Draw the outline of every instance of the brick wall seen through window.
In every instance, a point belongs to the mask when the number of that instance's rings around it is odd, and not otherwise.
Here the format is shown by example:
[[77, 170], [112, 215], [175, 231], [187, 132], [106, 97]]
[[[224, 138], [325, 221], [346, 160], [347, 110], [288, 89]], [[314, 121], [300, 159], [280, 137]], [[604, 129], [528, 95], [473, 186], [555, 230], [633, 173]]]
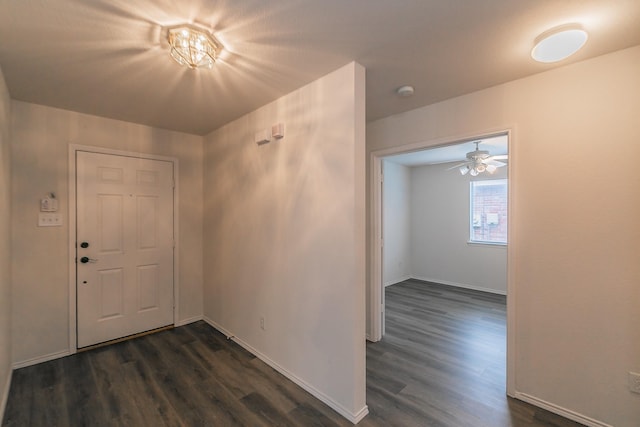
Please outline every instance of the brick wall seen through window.
[[495, 179], [493, 180], [471, 181], [470, 186], [470, 243], [507, 244], [507, 179]]

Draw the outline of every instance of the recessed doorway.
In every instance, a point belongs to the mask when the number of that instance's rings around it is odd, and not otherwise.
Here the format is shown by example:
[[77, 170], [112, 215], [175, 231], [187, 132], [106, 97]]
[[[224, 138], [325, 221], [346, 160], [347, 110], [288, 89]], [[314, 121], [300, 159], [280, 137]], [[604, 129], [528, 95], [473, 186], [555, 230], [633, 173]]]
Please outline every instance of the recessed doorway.
[[177, 159], [74, 145], [70, 149], [70, 224], [70, 258], [72, 262], [70, 286], [70, 351], [111, 341], [175, 324], [177, 301], [175, 250], [176, 244], [176, 182]]
[[[368, 339], [375, 342], [381, 339], [384, 333], [385, 306], [384, 285], [410, 278], [468, 289], [493, 292], [498, 295], [507, 295], [505, 300], [511, 299], [509, 289], [513, 285], [508, 272], [509, 245], [483, 245], [472, 241], [469, 234], [473, 228], [471, 222], [473, 217], [469, 210], [469, 176], [474, 175], [473, 179], [484, 179], [483, 173], [469, 174], [467, 153], [478, 151], [488, 151], [490, 156], [500, 156], [501, 165], [490, 174], [491, 178], [499, 177], [505, 179], [511, 175], [511, 164], [508, 159], [510, 131], [505, 131], [458, 140], [430, 142], [372, 152], [371, 176], [372, 190], [372, 240], [370, 296], [370, 321]], [[398, 243], [385, 239], [383, 224], [390, 213], [384, 209], [385, 194], [383, 190], [387, 173], [384, 169], [385, 161], [392, 160], [397, 164], [399, 159], [407, 163], [414, 161], [414, 167], [425, 161], [420, 159], [408, 160], [413, 156], [434, 158], [430, 167], [413, 174], [424, 180], [435, 180], [438, 175], [450, 177], [452, 182], [457, 179], [458, 192], [465, 191], [463, 203], [445, 202], [457, 207], [456, 217], [462, 216], [466, 222], [456, 231], [451, 230], [452, 225], [443, 223], [452, 212], [442, 208], [437, 217], [425, 218], [418, 234], [424, 235], [426, 229], [446, 237], [454, 236], [457, 242], [440, 243], [429, 248], [428, 242], [422, 242], [424, 253], [407, 257], [403, 263], [396, 250], [411, 252], [411, 245], [404, 244], [404, 248], [392, 247]], [[506, 389], [509, 395], [513, 389], [513, 338], [507, 332]], [[447, 193], [454, 190], [436, 183], [426, 192]], [[476, 280], [477, 267], [486, 266], [490, 274], [482, 280]], [[495, 214], [482, 217], [483, 222], [491, 222], [490, 227], [497, 225]], [[433, 200], [434, 194], [425, 194], [419, 205], [424, 205]], [[491, 267], [490, 258], [499, 259], [503, 267], [497, 268]], [[507, 302], [507, 326], [511, 323], [513, 315]], [[507, 210], [506, 224], [512, 223], [512, 210]], [[459, 275], [446, 277], [446, 269]], [[462, 256], [459, 250], [466, 250], [467, 254]], [[508, 192], [512, 192], [512, 186], [508, 185]], [[484, 251], [484, 255], [472, 257]], [[460, 244], [459, 249], [454, 248], [455, 244]], [[479, 147], [474, 144], [480, 140]], [[416, 259], [422, 256], [422, 262]]]

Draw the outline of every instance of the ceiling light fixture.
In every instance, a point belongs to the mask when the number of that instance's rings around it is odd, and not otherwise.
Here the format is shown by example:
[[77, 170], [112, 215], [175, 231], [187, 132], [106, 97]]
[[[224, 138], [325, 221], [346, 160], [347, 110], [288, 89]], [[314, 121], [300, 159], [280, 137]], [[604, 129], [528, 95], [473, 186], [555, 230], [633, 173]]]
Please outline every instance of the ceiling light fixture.
[[534, 47], [531, 52], [532, 58], [538, 62], [549, 63], [557, 62], [567, 58], [575, 53], [586, 43], [588, 36], [587, 32], [578, 24], [568, 24], [546, 31], [536, 38]]
[[486, 150], [479, 150], [479, 144], [483, 141], [474, 141], [473, 143], [476, 145], [475, 150], [466, 154], [466, 160], [462, 163], [457, 164], [447, 169], [448, 170], [459, 168], [458, 169], [462, 176], [468, 174], [474, 177], [482, 173], [487, 172], [492, 175], [498, 168], [506, 165], [506, 163], [498, 161], [497, 159], [506, 160], [508, 156], [504, 155], [493, 156]]
[[170, 47], [170, 54], [175, 61], [192, 69], [201, 68], [212, 68], [216, 60], [217, 55], [222, 46], [208, 31], [188, 24], [176, 26], [168, 29], [168, 40]]

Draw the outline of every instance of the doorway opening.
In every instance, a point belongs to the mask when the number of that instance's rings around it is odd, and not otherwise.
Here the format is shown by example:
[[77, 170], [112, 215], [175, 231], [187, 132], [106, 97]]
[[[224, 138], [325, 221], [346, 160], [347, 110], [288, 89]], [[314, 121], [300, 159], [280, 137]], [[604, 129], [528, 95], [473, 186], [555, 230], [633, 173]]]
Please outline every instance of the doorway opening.
[[[508, 228], [512, 221], [511, 197], [507, 198], [508, 210], [503, 218], [494, 210], [475, 217], [470, 210], [470, 181], [512, 177], [512, 163], [507, 159], [511, 146], [509, 130], [469, 138], [446, 141], [435, 141], [373, 152], [371, 157], [372, 213], [370, 304], [370, 323], [368, 339], [374, 342], [381, 340], [385, 331], [385, 286], [411, 279], [426, 282], [434, 282], [447, 286], [506, 295], [506, 372], [507, 394], [512, 395], [514, 388], [514, 341], [509, 331], [514, 318], [509, 300], [513, 298], [513, 283], [509, 269], [510, 245], [473, 242], [474, 225], [482, 225], [485, 229]], [[476, 158], [469, 154], [479, 151], [481, 155], [495, 156], [495, 160], [501, 163], [491, 167], [493, 174], [483, 170], [470, 172]], [[421, 198], [412, 202], [412, 208], [408, 208], [408, 197]], [[411, 227], [402, 224], [403, 218], [411, 223]], [[507, 193], [513, 192], [513, 186], [509, 183]], [[387, 185], [395, 185], [392, 191], [385, 189]], [[384, 209], [387, 202], [395, 209]], [[447, 177], [446, 185], [439, 181]], [[478, 151], [474, 144], [480, 140]], [[509, 233], [509, 244], [514, 237]]]

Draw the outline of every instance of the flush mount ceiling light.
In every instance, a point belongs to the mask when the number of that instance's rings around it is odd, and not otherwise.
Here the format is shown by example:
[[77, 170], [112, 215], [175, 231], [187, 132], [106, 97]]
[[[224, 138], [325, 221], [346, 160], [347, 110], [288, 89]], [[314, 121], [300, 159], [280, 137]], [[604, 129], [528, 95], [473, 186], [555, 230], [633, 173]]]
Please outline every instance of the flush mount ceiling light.
[[212, 68], [216, 60], [217, 55], [222, 46], [208, 31], [189, 24], [185, 24], [168, 28], [168, 40], [170, 47], [170, 52], [172, 57], [175, 61], [192, 69], [201, 68]]
[[534, 47], [531, 52], [532, 58], [539, 62], [550, 63], [560, 61], [570, 56], [576, 52], [586, 43], [588, 36], [587, 32], [578, 24], [570, 24], [561, 26], [545, 32], [536, 38]]

